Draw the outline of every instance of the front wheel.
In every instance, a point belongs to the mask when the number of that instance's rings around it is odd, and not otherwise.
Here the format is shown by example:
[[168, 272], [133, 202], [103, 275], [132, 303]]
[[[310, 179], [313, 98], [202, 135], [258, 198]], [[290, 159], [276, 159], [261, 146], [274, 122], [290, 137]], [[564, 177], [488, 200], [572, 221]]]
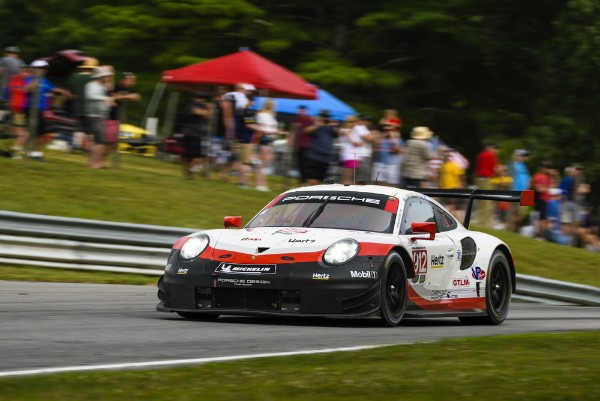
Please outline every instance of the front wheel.
[[380, 302], [381, 316], [384, 322], [388, 326], [397, 326], [401, 321], [405, 311], [407, 303], [407, 296], [408, 290], [407, 277], [405, 267], [402, 258], [395, 251], [387, 256], [382, 270], [380, 284]]
[[460, 322], [468, 324], [481, 324], [498, 325], [502, 323], [507, 317], [510, 305], [512, 290], [512, 282], [508, 259], [502, 252], [497, 250], [492, 256], [487, 273], [486, 292], [486, 316], [468, 317], [460, 317]]

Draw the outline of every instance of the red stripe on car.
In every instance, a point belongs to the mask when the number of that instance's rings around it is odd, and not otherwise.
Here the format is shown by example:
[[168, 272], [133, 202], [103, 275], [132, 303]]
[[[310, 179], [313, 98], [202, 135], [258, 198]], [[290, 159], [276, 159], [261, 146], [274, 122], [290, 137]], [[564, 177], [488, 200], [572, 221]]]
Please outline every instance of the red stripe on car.
[[480, 310], [486, 310], [486, 304], [485, 297], [461, 298], [455, 298], [436, 300], [429, 300], [422, 298], [409, 284], [408, 291], [409, 300], [422, 309], [429, 310], [445, 310], [454, 311], [461, 310], [465, 311]]

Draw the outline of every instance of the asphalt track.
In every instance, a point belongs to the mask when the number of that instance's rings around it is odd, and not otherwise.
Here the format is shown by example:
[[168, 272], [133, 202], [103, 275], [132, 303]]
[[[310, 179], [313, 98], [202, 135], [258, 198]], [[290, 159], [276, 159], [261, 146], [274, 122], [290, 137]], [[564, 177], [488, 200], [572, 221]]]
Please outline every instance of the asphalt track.
[[173, 314], [155, 312], [156, 288], [146, 286], [14, 282], [0, 281], [0, 374], [28, 369], [173, 360], [327, 349], [345, 347], [410, 343], [456, 337], [496, 335], [537, 332], [557, 332], [571, 330], [600, 330], [600, 308], [588, 307], [513, 304], [508, 320], [499, 326], [463, 326], [454, 318], [405, 320], [400, 327], [392, 328], [382, 327], [378, 318], [349, 320], [236, 317], [223, 317], [211, 322], [190, 321]]

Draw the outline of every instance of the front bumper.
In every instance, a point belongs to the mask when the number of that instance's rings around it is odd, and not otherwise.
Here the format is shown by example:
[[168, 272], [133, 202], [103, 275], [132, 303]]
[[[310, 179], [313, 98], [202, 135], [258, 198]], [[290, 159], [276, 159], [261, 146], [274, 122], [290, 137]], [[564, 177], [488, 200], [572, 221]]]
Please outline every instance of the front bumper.
[[161, 302], [157, 306], [157, 310], [171, 312], [187, 312], [221, 314], [280, 315], [309, 316], [363, 316], [372, 314], [379, 309], [379, 290], [380, 276], [383, 258], [367, 257], [358, 257], [343, 266], [325, 267], [318, 262], [310, 263], [287, 263], [278, 265], [266, 274], [239, 274], [231, 271], [225, 272], [221, 263], [217, 261], [198, 259], [191, 262], [182, 262], [172, 256], [170, 266], [159, 282], [159, 298]]

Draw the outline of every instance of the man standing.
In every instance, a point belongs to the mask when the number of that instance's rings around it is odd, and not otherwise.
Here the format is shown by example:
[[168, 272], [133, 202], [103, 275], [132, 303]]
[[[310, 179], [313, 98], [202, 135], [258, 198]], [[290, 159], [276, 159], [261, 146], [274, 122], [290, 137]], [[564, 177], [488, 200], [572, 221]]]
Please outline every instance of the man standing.
[[100, 169], [105, 168], [104, 163], [104, 159], [108, 152], [106, 133], [105, 120], [108, 118], [110, 107], [115, 104], [113, 99], [108, 95], [107, 86], [110, 78], [114, 74], [107, 67], [97, 67], [91, 77], [91, 81], [85, 85], [85, 101], [84, 114], [86, 118], [89, 133], [93, 136], [94, 142], [90, 154], [89, 166], [94, 169]]
[[56, 93], [68, 94], [68, 91], [56, 87], [45, 77], [49, 64], [44, 60], [36, 60], [30, 65], [33, 70], [33, 74], [25, 78], [26, 89], [29, 94], [26, 113], [29, 126], [29, 134], [32, 138], [32, 149], [28, 154], [29, 158], [36, 161], [45, 161], [41, 148], [41, 139], [45, 132], [46, 125], [43, 117], [44, 113], [51, 110], [51, 96]]
[[252, 111], [247, 108], [250, 103], [248, 96], [255, 88], [253, 85], [245, 83], [239, 83], [234, 86], [234, 91], [226, 93], [223, 97], [221, 105], [223, 121], [227, 140], [235, 144], [231, 147], [233, 151], [233, 160], [232, 169], [239, 173], [239, 177], [238, 185], [242, 187], [247, 187], [246, 179], [246, 175], [248, 168], [249, 158], [251, 154], [250, 149], [250, 140], [252, 136], [250, 127], [255, 125], [252, 123], [247, 124], [245, 120], [251, 120], [255, 117], [248, 118], [248, 113]]
[[[516, 149], [513, 156], [513, 161], [509, 167], [513, 180], [512, 187], [511, 190], [520, 191], [528, 190], [530, 186], [531, 177], [526, 164], [529, 158], [530, 152], [524, 149]], [[517, 231], [523, 225], [523, 221], [525, 216], [521, 206], [517, 204], [512, 204], [509, 210], [508, 228], [513, 231]]]
[[289, 142], [293, 147], [290, 151], [294, 152], [295, 158], [295, 165], [298, 168], [301, 182], [305, 182], [306, 178], [305, 176], [306, 168], [305, 154], [310, 145], [311, 137], [305, 130], [314, 124], [314, 119], [307, 114], [306, 106], [302, 105], [297, 108], [297, 113], [291, 123], [293, 135], [292, 141]]
[[1, 94], [3, 100], [6, 100], [5, 95], [5, 89], [11, 77], [19, 73], [19, 69], [24, 63], [19, 57], [20, 49], [15, 46], [10, 46], [5, 48], [4, 53], [4, 57], [0, 58], [0, 62], [1, 90], [0, 94]]
[[12, 127], [10, 127], [12, 133], [16, 138], [11, 150], [11, 155], [13, 159], [21, 159], [28, 138], [27, 123], [25, 112], [28, 100], [28, 96], [26, 83], [27, 77], [32, 74], [28, 65], [22, 64], [19, 74], [13, 75], [9, 80], [7, 85], [8, 103], [9, 109], [12, 115]]
[[[498, 151], [498, 146], [494, 143], [490, 143], [486, 145], [484, 150], [477, 156], [475, 168], [475, 184], [478, 189], [488, 190], [492, 189], [491, 179], [496, 175], [496, 169], [498, 165], [497, 157]], [[493, 216], [494, 204], [490, 201], [479, 201], [479, 209], [477, 215], [477, 222], [479, 224], [492, 227], [493, 222]]]

